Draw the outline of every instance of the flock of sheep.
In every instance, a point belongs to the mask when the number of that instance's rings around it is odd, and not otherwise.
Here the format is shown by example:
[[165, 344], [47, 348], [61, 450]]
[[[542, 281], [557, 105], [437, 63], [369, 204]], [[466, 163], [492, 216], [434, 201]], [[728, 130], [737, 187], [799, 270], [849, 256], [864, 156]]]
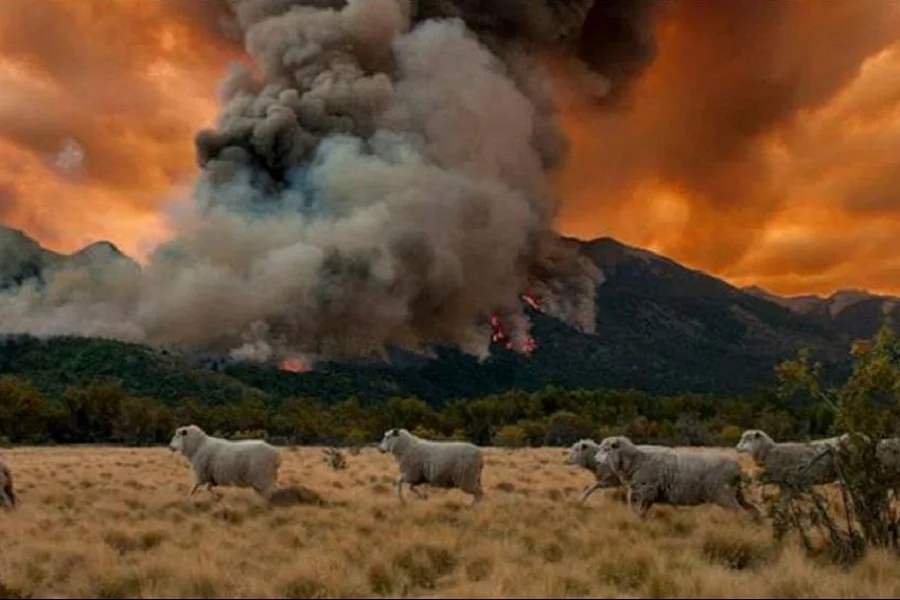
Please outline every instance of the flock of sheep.
[[[572, 444], [564, 464], [581, 466], [594, 474], [595, 482], [585, 488], [579, 499], [583, 503], [596, 489], [627, 486], [627, 505], [643, 519], [654, 504], [687, 505], [712, 504], [748, 512], [755, 519], [760, 519], [760, 510], [745, 498], [743, 489], [748, 480], [736, 459], [697, 449], [635, 444], [626, 436], [610, 436], [598, 443], [586, 438]], [[282, 460], [278, 450], [263, 440], [229, 440], [212, 436], [193, 424], [177, 428], [169, 446], [171, 451], [180, 453], [191, 463], [193, 482], [188, 497], [203, 485], [210, 491], [217, 486], [251, 487], [264, 498], [271, 499]], [[385, 432], [377, 449], [393, 455], [399, 468], [399, 476], [395, 481], [397, 499], [404, 504], [402, 488], [405, 483], [420, 498], [419, 485], [459, 489], [473, 497], [473, 506], [484, 496], [481, 478], [484, 465], [482, 450], [474, 444], [463, 441], [434, 441], [421, 438], [402, 428], [394, 428]], [[761, 469], [761, 480], [780, 486], [784, 497], [793, 490], [808, 490], [812, 486], [833, 483], [839, 480], [833, 450], [850, 439], [848, 435], [802, 443], [792, 442], [776, 443], [763, 430], [745, 430], [735, 449], [747, 453]], [[900, 467], [900, 439], [892, 438], [879, 441], [876, 458], [888, 467]], [[7, 466], [0, 462], [0, 504], [12, 509], [16, 504], [12, 474]]]
[[[744, 473], [736, 459], [691, 448], [674, 448], [650, 445], [635, 445], [626, 436], [610, 436], [598, 443], [585, 439], [574, 444], [565, 463], [586, 468], [595, 474], [596, 482], [586, 488], [579, 499], [582, 503], [596, 489], [627, 485], [627, 505], [643, 519], [653, 504], [683, 505], [716, 504], [727, 508], [744, 510], [757, 520], [761, 517], [759, 509], [744, 497], [744, 487], [750, 478]], [[735, 447], [738, 452], [748, 454], [760, 470], [756, 481], [774, 484], [780, 488], [781, 500], [785, 501], [797, 492], [811, 491], [813, 486], [840, 483], [836, 451], [850, 440], [849, 434], [807, 442], [776, 442], [762, 430], [752, 429], [744, 432]], [[900, 471], [900, 438], [889, 438], [878, 441], [875, 458], [883, 468]]]

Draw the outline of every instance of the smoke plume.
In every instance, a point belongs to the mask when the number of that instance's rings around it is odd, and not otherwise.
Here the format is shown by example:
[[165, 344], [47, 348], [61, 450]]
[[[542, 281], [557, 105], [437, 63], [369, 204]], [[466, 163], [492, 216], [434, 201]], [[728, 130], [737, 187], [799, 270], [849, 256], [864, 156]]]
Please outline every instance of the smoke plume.
[[[576, 55], [617, 90], [653, 56], [646, 39], [645, 3], [606, 2], [598, 14], [590, 0], [486, 3], [473, 0], [359, 1], [236, 0], [229, 2], [234, 20], [218, 21], [229, 36], [239, 31], [252, 66], [234, 65], [221, 88], [223, 107], [216, 126], [196, 134], [196, 157], [201, 170], [188, 209], [172, 216], [176, 236], [158, 248], [143, 271], [113, 262], [111, 268], [58, 271], [41, 285], [32, 280], [0, 300], [0, 331], [95, 335], [232, 353], [235, 357], [263, 360], [293, 356], [333, 358], [380, 354], [387, 344], [421, 352], [436, 344], [453, 345], [478, 356], [487, 354], [492, 313], [503, 319], [511, 338], [526, 336], [529, 325], [519, 296], [527, 289], [548, 312], [587, 332], [593, 331], [595, 290], [602, 274], [552, 232], [558, 208], [544, 173], [564, 158], [567, 144], [553, 120], [555, 108], [535, 57], [549, 48], [565, 56]], [[632, 33], [612, 36], [605, 53], [580, 45], [582, 27]], [[209, 15], [199, 8], [194, 16], [208, 24]]]

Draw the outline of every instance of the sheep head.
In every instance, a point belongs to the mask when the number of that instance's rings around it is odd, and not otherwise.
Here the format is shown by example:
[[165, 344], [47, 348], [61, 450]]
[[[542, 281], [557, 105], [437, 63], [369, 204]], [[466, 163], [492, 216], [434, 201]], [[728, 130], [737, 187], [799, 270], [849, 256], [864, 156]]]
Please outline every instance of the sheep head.
[[627, 471], [633, 462], [634, 457], [636, 450], [630, 439], [625, 436], [610, 436], [602, 440], [595, 455], [595, 460], [598, 465], [602, 464], [606, 464], [616, 473]]
[[591, 454], [597, 452], [597, 445], [593, 440], [583, 439], [572, 445], [567, 457], [564, 461], [564, 464], [569, 465], [587, 466], [591, 458]]
[[745, 431], [736, 446], [737, 451], [743, 453], [747, 453], [751, 455], [755, 455], [764, 447], [774, 444], [773, 440], [762, 430], [754, 429]]
[[386, 431], [378, 447], [379, 451], [382, 453], [393, 453], [399, 449], [399, 445], [401, 442], [409, 439], [411, 435], [406, 429], [398, 428], [393, 428]]
[[180, 451], [184, 456], [190, 456], [194, 454], [206, 436], [205, 432], [198, 426], [192, 424], [177, 428], [173, 437], [169, 444], [169, 448], [172, 452], [176, 452]]

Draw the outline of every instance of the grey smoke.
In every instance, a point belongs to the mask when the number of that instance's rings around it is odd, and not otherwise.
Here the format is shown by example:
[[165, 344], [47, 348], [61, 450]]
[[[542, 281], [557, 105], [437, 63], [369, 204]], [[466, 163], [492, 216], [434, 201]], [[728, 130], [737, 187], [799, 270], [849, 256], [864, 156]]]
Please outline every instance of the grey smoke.
[[216, 128], [197, 133], [197, 158], [202, 170], [194, 190], [192, 210], [177, 219], [175, 239], [159, 248], [142, 272], [127, 267], [58, 272], [42, 286], [32, 282], [0, 299], [0, 332], [97, 335], [211, 351], [230, 351], [234, 357], [262, 360], [292, 356], [336, 358], [381, 354], [387, 344], [424, 353], [434, 344], [451, 344], [480, 357], [487, 354], [491, 331], [488, 317], [499, 314], [513, 340], [527, 336], [529, 325], [519, 294], [530, 290], [546, 312], [593, 333], [595, 289], [602, 277], [594, 265], [552, 232], [557, 206], [544, 172], [565, 156], [565, 141], [552, 119], [554, 107], [535, 60], [535, 53], [546, 44], [575, 44], [592, 1], [518, 3], [496, 4], [497, 11], [486, 21], [480, 1], [396, 1], [304, 2], [280, 0], [230, 1], [255, 69], [233, 67], [222, 89], [225, 103]]

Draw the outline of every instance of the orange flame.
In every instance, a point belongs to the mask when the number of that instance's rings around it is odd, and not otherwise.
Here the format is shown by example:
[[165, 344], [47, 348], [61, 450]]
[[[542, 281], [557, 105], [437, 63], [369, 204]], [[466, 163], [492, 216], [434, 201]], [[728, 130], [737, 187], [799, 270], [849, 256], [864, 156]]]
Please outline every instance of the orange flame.
[[541, 311], [541, 307], [539, 302], [531, 294], [527, 293], [521, 295], [522, 300], [532, 307], [534, 310]]
[[[496, 315], [490, 316], [490, 323], [492, 330], [491, 341], [507, 348], [529, 355], [537, 349], [537, 344], [533, 337], [529, 335], [524, 340], [516, 342], [510, 339], [500, 318]], [[540, 303], [529, 293], [525, 293], [521, 295], [521, 299], [535, 310], [540, 311]]]
[[306, 372], [310, 370], [308, 366], [303, 362], [298, 359], [290, 358], [284, 360], [281, 365], [281, 370], [296, 373]]

